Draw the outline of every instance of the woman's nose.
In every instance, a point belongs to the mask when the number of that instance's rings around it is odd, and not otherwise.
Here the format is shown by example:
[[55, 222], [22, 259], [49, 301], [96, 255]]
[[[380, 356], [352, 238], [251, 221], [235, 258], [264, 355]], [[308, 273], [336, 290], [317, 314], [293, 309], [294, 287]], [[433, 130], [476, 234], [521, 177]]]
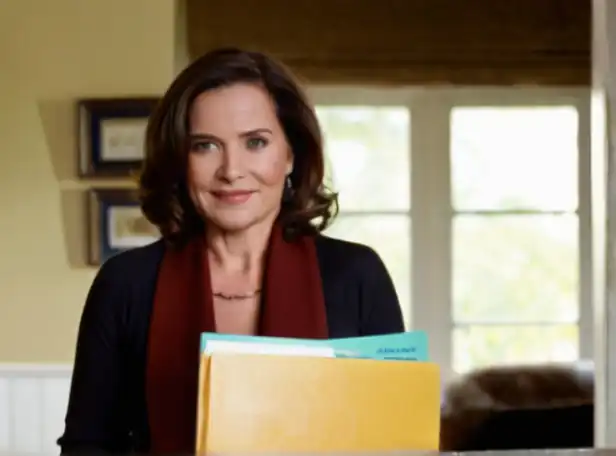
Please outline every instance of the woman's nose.
[[243, 168], [243, 163], [241, 150], [236, 147], [230, 147], [225, 149], [224, 153], [222, 155], [222, 159], [219, 170], [220, 177], [229, 182], [234, 181], [242, 177], [244, 173]]

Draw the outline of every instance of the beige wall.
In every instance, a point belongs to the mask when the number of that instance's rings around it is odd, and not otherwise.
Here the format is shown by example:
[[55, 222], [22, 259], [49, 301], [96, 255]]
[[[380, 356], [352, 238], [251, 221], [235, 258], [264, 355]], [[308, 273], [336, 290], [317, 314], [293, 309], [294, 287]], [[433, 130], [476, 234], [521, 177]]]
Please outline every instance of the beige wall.
[[76, 330], [85, 296], [96, 271], [84, 265], [84, 213], [82, 203], [83, 192], [91, 183], [80, 182], [75, 176], [76, 160], [73, 102], [81, 96], [111, 96], [160, 94], [173, 76], [177, 40], [175, 0], [0, 0], [0, 351], [0, 362], [64, 363], [73, 361]]

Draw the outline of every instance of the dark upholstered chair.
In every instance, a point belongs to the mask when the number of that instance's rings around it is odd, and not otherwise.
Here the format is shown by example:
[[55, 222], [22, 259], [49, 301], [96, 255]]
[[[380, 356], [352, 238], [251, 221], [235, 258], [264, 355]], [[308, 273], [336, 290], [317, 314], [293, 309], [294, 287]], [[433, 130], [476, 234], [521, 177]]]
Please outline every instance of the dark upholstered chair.
[[441, 426], [441, 451], [467, 451], [564, 448], [588, 448], [593, 446], [594, 434], [594, 371], [585, 365], [539, 365], [526, 366], [493, 367], [469, 373], [449, 385], [445, 392]]

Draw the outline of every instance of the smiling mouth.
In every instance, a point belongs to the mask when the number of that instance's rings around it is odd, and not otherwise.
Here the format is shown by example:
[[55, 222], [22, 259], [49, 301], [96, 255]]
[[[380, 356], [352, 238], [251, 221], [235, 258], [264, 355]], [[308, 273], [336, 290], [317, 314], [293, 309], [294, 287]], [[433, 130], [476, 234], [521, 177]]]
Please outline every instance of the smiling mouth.
[[253, 195], [254, 191], [212, 191], [211, 193], [217, 200], [226, 204], [242, 204], [248, 201], [252, 195]]

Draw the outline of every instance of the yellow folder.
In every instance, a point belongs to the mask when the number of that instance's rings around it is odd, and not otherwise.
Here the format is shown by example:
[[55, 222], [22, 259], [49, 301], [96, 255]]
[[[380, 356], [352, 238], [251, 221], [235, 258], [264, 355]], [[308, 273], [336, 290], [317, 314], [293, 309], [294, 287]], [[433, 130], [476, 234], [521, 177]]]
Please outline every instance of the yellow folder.
[[385, 361], [362, 359], [344, 359], [298, 356], [216, 353], [201, 357], [196, 453], [266, 452], [309, 452], [416, 450], [439, 450], [440, 386], [438, 366], [434, 364], [406, 361]]

